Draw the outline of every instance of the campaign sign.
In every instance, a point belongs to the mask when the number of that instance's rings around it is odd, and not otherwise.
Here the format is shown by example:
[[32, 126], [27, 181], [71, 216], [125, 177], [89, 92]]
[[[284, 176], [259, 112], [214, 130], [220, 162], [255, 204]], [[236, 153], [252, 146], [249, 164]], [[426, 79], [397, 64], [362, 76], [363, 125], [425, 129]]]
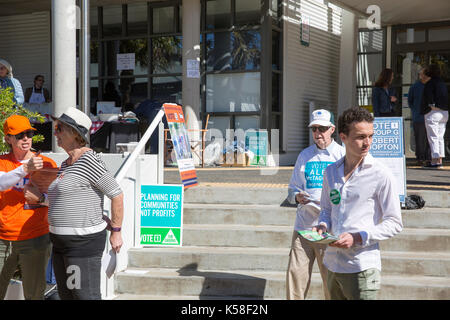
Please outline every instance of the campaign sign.
[[322, 188], [324, 172], [328, 165], [332, 164], [334, 162], [322, 161], [310, 161], [306, 163], [305, 168], [305, 174], [306, 186], [308, 189], [315, 188]]
[[381, 160], [384, 165], [390, 169], [396, 181], [400, 201], [404, 206], [406, 194], [406, 167], [404, 151], [404, 140], [403, 119], [400, 117], [377, 117], [374, 121], [374, 134], [370, 152], [373, 157]]
[[267, 162], [268, 146], [268, 132], [265, 130], [247, 130], [245, 136], [245, 145], [248, 149], [254, 153], [254, 157], [251, 161], [250, 165], [257, 165], [266, 166]]
[[140, 217], [140, 245], [165, 246], [182, 246], [183, 194], [184, 189], [182, 185], [141, 185]]

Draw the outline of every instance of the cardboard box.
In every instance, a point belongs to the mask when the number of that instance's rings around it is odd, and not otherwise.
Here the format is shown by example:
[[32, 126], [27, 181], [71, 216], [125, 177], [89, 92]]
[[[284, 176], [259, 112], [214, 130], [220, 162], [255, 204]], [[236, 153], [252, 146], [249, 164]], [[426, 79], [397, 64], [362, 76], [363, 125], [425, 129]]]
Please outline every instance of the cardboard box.
[[229, 152], [229, 153], [223, 155], [223, 162], [220, 166], [227, 167], [244, 167], [249, 166], [250, 162], [250, 160], [247, 154], [238, 152], [234, 152], [234, 153]]

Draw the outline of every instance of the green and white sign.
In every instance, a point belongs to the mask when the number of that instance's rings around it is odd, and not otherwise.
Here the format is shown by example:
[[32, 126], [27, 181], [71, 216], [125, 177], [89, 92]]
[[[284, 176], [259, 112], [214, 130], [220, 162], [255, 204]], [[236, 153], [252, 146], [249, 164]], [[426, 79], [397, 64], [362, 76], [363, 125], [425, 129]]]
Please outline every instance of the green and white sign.
[[250, 163], [250, 165], [258, 165], [265, 166], [267, 165], [268, 145], [268, 132], [265, 130], [247, 130], [245, 137], [245, 145], [248, 149], [254, 153], [254, 157]]
[[163, 246], [182, 246], [183, 199], [183, 185], [141, 185], [140, 218], [140, 245]]

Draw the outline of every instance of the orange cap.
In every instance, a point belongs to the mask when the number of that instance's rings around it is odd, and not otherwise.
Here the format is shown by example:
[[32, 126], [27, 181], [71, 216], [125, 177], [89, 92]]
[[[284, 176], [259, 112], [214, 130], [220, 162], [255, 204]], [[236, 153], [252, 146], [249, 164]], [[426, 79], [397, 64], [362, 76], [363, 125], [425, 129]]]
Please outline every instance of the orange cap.
[[6, 135], [16, 135], [22, 132], [29, 130], [36, 130], [36, 129], [32, 127], [27, 117], [19, 115], [11, 115], [13, 116], [8, 117], [4, 123], [3, 127], [5, 136]]

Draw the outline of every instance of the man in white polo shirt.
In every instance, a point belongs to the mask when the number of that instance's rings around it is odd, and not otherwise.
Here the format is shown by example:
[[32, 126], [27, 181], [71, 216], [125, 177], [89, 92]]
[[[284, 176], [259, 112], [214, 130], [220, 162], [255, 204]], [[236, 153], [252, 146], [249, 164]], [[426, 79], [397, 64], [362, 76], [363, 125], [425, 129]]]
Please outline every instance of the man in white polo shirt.
[[373, 126], [373, 117], [365, 108], [355, 107], [346, 110], [340, 117], [338, 123], [339, 135], [346, 148], [346, 156], [328, 167], [325, 171], [321, 199], [321, 210], [317, 230], [321, 233], [326, 231], [339, 236], [339, 240], [329, 245], [325, 252], [324, 263], [328, 270], [328, 287], [332, 300], [376, 299], [380, 284], [381, 260], [379, 246], [379, 241], [389, 239], [402, 230], [401, 211], [399, 197], [396, 191], [394, 178], [388, 169], [369, 154], [374, 131]]
[[312, 112], [309, 127], [311, 128], [314, 144], [303, 150], [298, 156], [288, 189], [288, 201], [293, 204], [298, 204], [286, 279], [287, 300], [297, 299], [302, 300], [306, 297], [309, 287], [314, 262], [316, 258], [322, 276], [325, 299], [329, 299], [328, 291], [326, 285], [327, 271], [322, 262], [323, 256], [326, 246], [322, 244], [314, 244], [303, 238], [298, 234], [299, 230], [310, 229], [318, 224], [318, 220], [320, 209], [320, 198], [322, 186], [323, 173], [326, 167], [344, 156], [346, 150], [333, 140], [332, 135], [335, 130], [334, 115], [326, 110], [322, 109]]

